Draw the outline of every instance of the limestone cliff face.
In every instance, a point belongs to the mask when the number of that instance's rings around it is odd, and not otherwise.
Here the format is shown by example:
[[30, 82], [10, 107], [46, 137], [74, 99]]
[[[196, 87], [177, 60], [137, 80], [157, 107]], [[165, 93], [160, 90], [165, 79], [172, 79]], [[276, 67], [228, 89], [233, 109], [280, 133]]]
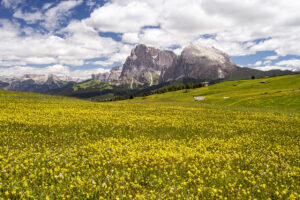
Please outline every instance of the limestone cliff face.
[[108, 81], [109, 83], [118, 82], [122, 71], [123, 70], [123, 66], [115, 66], [117, 67], [113, 67], [110, 72], [108, 77]]
[[146, 85], [144, 84], [153, 85], [158, 84], [161, 74], [175, 63], [177, 59], [177, 55], [171, 51], [157, 49], [143, 45], [138, 45], [132, 50], [131, 55], [127, 58], [125, 63], [124, 63], [122, 72], [120, 78], [120, 82], [130, 84], [131, 88], [134, 84], [139, 85]]
[[207, 80], [222, 79], [227, 77], [234, 71], [238, 68], [233, 62], [229, 56], [223, 52], [217, 49], [213, 48], [206, 47], [198, 45], [190, 45], [183, 50], [181, 54], [178, 58], [176, 63], [166, 70], [164, 74], [160, 78], [160, 82], [165, 82], [174, 80], [178, 80], [184, 78], [191, 78]]
[[[132, 49], [131, 54], [126, 60], [122, 67], [115, 67], [109, 72], [102, 74], [93, 75], [93, 78], [103, 82], [107, 82], [111, 84], [118, 85], [126, 84], [131, 88], [142, 85], [154, 85], [170, 81], [174, 81], [186, 78], [199, 79], [205, 81], [211, 81], [221, 79], [227, 80], [232, 79], [247, 79], [252, 76], [261, 77], [268, 75], [268, 72], [264, 72], [259, 70], [237, 66], [227, 54], [213, 47], [207, 47], [199, 45], [193, 45], [187, 46], [178, 57], [174, 52], [166, 50], [161, 50], [141, 44]], [[277, 74], [286, 74], [288, 73], [279, 71]]]

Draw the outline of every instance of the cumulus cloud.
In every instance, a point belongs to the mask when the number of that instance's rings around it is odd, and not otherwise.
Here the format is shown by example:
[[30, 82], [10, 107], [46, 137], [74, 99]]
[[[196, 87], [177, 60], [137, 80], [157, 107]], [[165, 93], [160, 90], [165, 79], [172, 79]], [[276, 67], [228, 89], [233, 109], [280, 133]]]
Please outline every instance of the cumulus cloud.
[[262, 61], [258, 61], [252, 65], [256, 66], [261, 66], [262, 65]]
[[299, 70], [300, 68], [300, 60], [298, 59], [292, 59], [288, 60], [283, 60], [276, 63], [278, 65], [282, 66], [297, 67]]
[[269, 65], [273, 62], [270, 60], [266, 60], [262, 63], [265, 65]]
[[88, 22], [86, 23], [100, 31], [105, 32], [116, 32], [120, 33], [129, 32], [139, 31], [143, 26], [152, 25], [159, 25], [156, 21], [158, 15], [155, 10], [151, 9], [151, 7], [146, 3], [138, 1], [133, 1], [126, 4], [119, 4], [109, 3], [97, 9], [91, 13], [91, 17], [85, 21]]
[[[266, 65], [265, 69], [275, 67], [287, 67], [295, 69], [295, 65], [272, 64], [271, 60], [279, 59], [279, 56], [291, 55], [300, 55], [300, 14], [298, 10], [300, 6], [300, 1], [290, 0], [283, 1], [279, 0], [247, 0], [243, 1], [231, 0], [191, 0], [187, 1], [177, 0], [168, 1], [162, 0], [116, 0], [106, 1], [105, 5], [94, 9], [88, 18], [80, 20], [71, 20], [63, 29], [61, 25], [72, 13], [76, 7], [82, 4], [95, 8], [95, 0], [70, 0], [57, 3], [46, 3], [41, 10], [33, 12], [24, 11], [18, 6], [21, 0], [10, 1], [2, 0], [1, 4], [5, 7], [15, 8], [14, 17], [18, 19], [22, 19], [29, 24], [38, 23], [46, 32], [28, 27], [21, 27], [16, 21], [0, 20], [0, 65], [5, 66], [36, 64], [40, 64], [78, 66], [86, 64], [86, 59], [105, 57], [107, 61], [98, 61], [92, 64], [106, 66], [118, 62], [124, 62], [132, 47], [138, 43], [142, 43], [164, 49], [173, 49], [178, 55], [184, 46], [194, 43], [209, 46], [213, 46], [233, 56], [241, 56], [253, 54], [259, 51], [274, 51], [278, 55], [265, 58], [260, 65]], [[99, 32], [107, 32], [122, 33], [122, 42], [117, 42], [112, 39], [99, 36]], [[57, 37], [60, 33], [64, 37]]]
[[267, 66], [260, 67], [256, 67], [254, 68], [259, 70], [266, 71], [273, 70], [277, 69], [282, 70], [299, 71], [299, 69], [296, 69], [292, 67], [281, 66], [275, 65], [265, 65]]
[[[60, 31], [67, 36], [63, 38], [50, 34], [43, 34], [36, 32], [24, 36], [24, 29], [21, 29], [19, 25], [6, 20], [0, 20], [0, 37], [2, 38], [0, 48], [0, 60], [3, 63], [10, 61], [19, 62], [23, 62], [26, 64], [58, 64], [76, 66], [84, 65], [84, 60], [93, 58], [109, 56], [113, 53], [120, 50], [121, 45], [110, 38], [101, 38], [95, 30], [87, 26], [83, 22], [77, 21], [73, 21], [65, 28]], [[9, 65], [1, 65], [5, 67]]]
[[[153, 44], [167, 47], [176, 44], [185, 45], [196, 42], [218, 46], [221, 50], [225, 50], [231, 55], [246, 55], [265, 50], [274, 50], [282, 55], [293, 53], [300, 55], [299, 48], [293, 47], [287, 44], [289, 40], [296, 42], [299, 38], [298, 34], [291, 33], [299, 32], [299, 24], [295, 19], [300, 18], [296, 8], [300, 6], [300, 2], [289, 0], [283, 3], [281, 0], [269, 1], [263, 1], [257, 0], [236, 2], [236, 0], [230, 0], [226, 1], [218, 0], [192, 0], [188, 3], [180, 0], [166, 1], [160, 0], [154, 1], [146, 0], [142, 2], [134, 0], [115, 0], [100, 8], [95, 10], [87, 20], [89, 25], [96, 28], [101, 31], [119, 32], [124, 33], [123, 38], [123, 42]], [[200, 34], [215, 34], [215, 38], [204, 38], [198, 39]], [[160, 29], [155, 29], [143, 30], [142, 27], [159, 25]], [[270, 38], [272, 39], [257, 44], [254, 40], [263, 38]], [[290, 32], [286, 32], [287, 28], [289, 28]], [[294, 38], [289, 38], [294, 35]]]
[[114, 64], [114, 62], [110, 60], [107, 60], [103, 61], [98, 61], [90, 62], [86, 62], [86, 64], [91, 65], [95, 65], [106, 66], [110, 66]]
[[288, 60], [283, 60], [278, 62], [273, 65], [269, 65], [270, 63], [271, 62], [263, 63], [267, 65], [266, 66], [260, 67], [256, 67], [256, 69], [265, 70], [277, 69], [286, 70], [296, 71], [300, 71], [300, 60], [298, 59], [290, 59]]
[[82, 69], [72, 70], [70, 67], [62, 65], [54, 65], [43, 68], [32, 67], [26, 66], [17, 66], [6, 68], [1, 68], [1, 76], [4, 77], [21, 77], [27, 74], [45, 74], [47, 75], [54, 74], [58, 76], [64, 77], [66, 76], [71, 77], [76, 80], [76, 79], [83, 80], [90, 79], [92, 74], [97, 73], [104, 73], [108, 71], [107, 69], [100, 68], [86, 69]]
[[264, 59], [267, 60], [276, 60], [280, 57], [277, 55], [273, 56], [268, 56]]

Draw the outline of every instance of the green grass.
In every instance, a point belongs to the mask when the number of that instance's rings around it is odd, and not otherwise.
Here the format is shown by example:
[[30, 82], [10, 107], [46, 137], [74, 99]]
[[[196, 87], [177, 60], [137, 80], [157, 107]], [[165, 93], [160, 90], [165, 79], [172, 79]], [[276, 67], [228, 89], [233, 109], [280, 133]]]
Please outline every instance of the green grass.
[[[253, 108], [257, 108], [267, 110], [275, 110], [285, 112], [300, 112], [300, 74], [296, 75], [292, 75], [250, 80], [229, 81], [220, 83], [206, 87], [195, 89], [177, 91], [143, 97], [136, 98], [135, 101], [152, 102], [180, 102], [204, 104], [212, 104], [238, 107]], [[203, 96], [207, 98], [203, 101], [199, 101], [195, 102], [193, 96]], [[265, 83], [260, 83], [261, 81], [265, 81]], [[229, 97], [228, 99], [224, 99], [224, 97]]]
[[89, 88], [90, 89], [97, 89], [101, 90], [108, 89], [112, 89], [112, 87], [105, 83], [100, 83], [102, 82], [92, 79], [94, 80], [90, 80], [79, 84], [74, 85], [73, 87], [73, 91], [79, 91], [77, 90], [82, 89], [84, 90]]

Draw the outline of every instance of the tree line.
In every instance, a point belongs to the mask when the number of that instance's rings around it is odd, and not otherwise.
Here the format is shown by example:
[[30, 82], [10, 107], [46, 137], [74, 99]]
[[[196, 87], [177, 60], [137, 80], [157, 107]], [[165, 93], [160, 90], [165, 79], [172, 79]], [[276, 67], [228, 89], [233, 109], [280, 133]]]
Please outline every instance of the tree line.
[[191, 89], [204, 87], [205, 85], [205, 83], [201, 83], [191, 83], [175, 85], [167, 86], [161, 88], [148, 91], [142, 90], [144, 91], [138, 91], [134, 93], [128, 94], [130, 95], [119, 96], [115, 96], [111, 98], [102, 99], [98, 99], [96, 98], [92, 100], [99, 102], [117, 101], [130, 99], [134, 99], [134, 97], [143, 97], [156, 94], [161, 94], [174, 91], [182, 90], [186, 90]]

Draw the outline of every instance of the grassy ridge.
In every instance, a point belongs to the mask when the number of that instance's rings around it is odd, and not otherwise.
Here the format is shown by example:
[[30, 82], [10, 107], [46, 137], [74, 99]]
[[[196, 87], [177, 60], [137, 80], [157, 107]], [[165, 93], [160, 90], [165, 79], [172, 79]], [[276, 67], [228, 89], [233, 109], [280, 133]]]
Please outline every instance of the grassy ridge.
[[[184, 90], [157, 95], [153, 95], [146, 97], [136, 98], [136, 100], [148, 101], [155, 102], [159, 101], [166, 102], [194, 102], [193, 96], [204, 96], [207, 98], [199, 103], [245, 107], [267, 109], [275, 109], [289, 112], [300, 112], [300, 74], [294, 75], [249, 80], [229, 81], [198, 89]], [[225, 100], [224, 97], [230, 97]], [[266, 83], [261, 83], [262, 80]]]
[[[213, 102], [223, 96], [239, 97], [243, 99], [237, 88], [242, 88], [252, 94], [256, 93], [250, 81], [242, 81], [232, 88], [233, 81], [200, 89], [190, 90], [187, 94], [181, 91], [152, 96], [144, 100], [140, 99], [129, 101], [106, 103], [98, 103], [69, 98], [27, 93], [0, 91], [0, 198], [9, 199], [185, 199], [299, 199], [299, 152], [299, 133], [300, 115], [290, 109], [288, 114], [264, 110], [254, 103], [255, 110], [243, 109], [235, 104], [223, 105], [227, 102]], [[286, 87], [282, 86], [281, 91], [292, 90], [298, 83], [299, 76], [277, 77]], [[193, 94], [210, 96], [212, 102], [196, 102], [191, 98]], [[278, 107], [272, 104], [275, 109], [282, 108], [284, 104]], [[271, 85], [267, 91], [271, 91], [275, 88]]]

